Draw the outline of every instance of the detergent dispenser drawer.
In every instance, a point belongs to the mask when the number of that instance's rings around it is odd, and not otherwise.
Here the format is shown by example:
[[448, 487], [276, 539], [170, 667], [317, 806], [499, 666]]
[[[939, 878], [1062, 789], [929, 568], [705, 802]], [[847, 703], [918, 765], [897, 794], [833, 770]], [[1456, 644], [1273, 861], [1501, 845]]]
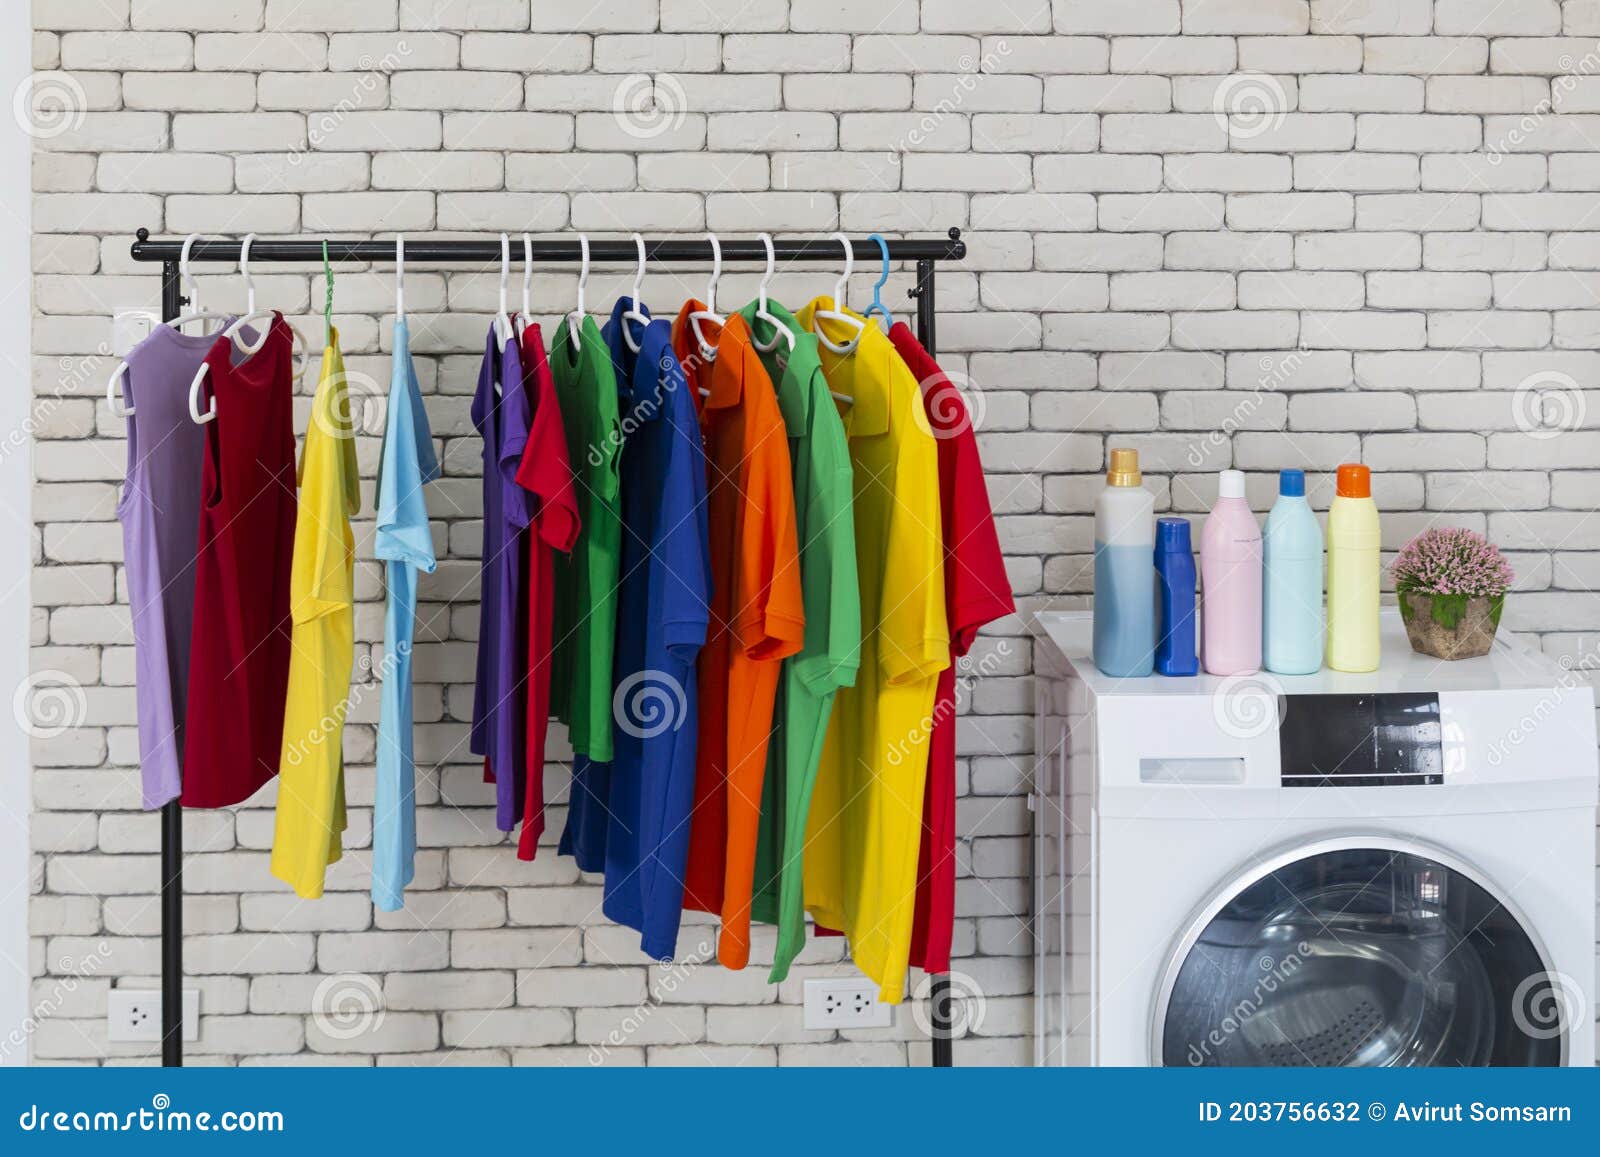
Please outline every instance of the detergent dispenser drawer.
[[1443, 784], [1443, 762], [1438, 695], [1433, 693], [1349, 694], [1292, 694], [1281, 697], [1279, 735], [1282, 786], [1338, 788]]

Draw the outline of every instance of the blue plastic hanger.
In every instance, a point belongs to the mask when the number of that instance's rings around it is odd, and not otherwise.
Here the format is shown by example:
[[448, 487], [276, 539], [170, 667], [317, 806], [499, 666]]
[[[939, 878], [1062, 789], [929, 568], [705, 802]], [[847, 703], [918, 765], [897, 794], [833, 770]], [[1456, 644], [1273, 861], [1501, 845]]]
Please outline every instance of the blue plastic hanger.
[[882, 258], [882, 266], [880, 275], [873, 287], [873, 301], [862, 316], [870, 320], [875, 314], [882, 319], [883, 328], [887, 331], [893, 320], [891, 315], [881, 298], [881, 290], [888, 280], [890, 269], [889, 250], [885, 239], [879, 233], [871, 233], [868, 238], [878, 243]]

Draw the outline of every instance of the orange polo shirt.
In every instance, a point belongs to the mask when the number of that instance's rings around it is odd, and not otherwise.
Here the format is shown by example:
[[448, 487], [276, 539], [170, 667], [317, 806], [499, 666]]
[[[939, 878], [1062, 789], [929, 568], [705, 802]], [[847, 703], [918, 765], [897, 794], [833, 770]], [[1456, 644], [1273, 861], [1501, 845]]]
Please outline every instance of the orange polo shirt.
[[708, 636], [698, 664], [698, 735], [695, 790], [685, 882], [684, 908], [721, 914], [718, 960], [727, 968], [743, 968], [748, 961], [751, 898], [766, 756], [781, 661], [800, 650], [805, 632], [787, 430], [773, 388], [742, 318], [734, 314], [715, 336], [716, 359], [706, 362], [687, 322], [688, 313], [704, 307], [694, 300], [685, 303], [673, 327], [674, 347], [699, 404], [708, 471], [708, 524], [712, 595]]

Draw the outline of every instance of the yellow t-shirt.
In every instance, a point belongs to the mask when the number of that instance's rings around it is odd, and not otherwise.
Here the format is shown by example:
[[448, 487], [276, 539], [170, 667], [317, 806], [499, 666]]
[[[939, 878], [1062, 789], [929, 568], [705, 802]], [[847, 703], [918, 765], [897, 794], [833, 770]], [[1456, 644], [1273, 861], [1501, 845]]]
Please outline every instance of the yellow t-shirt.
[[299, 468], [299, 498], [291, 575], [292, 640], [271, 871], [305, 899], [322, 895], [326, 866], [341, 857], [346, 815], [341, 741], [353, 662], [353, 588], [354, 540], [349, 520], [359, 509], [359, 477], [350, 404], [336, 329], [326, 347]]
[[[841, 408], [853, 468], [854, 514], [862, 636], [860, 669], [854, 686], [839, 690], [830, 721], [808, 821], [803, 869], [805, 906], [818, 922], [846, 934], [856, 966], [880, 985], [880, 1001], [898, 1002], [904, 993], [915, 905], [915, 888], [932, 712], [938, 674], [949, 664], [937, 450], [926, 419], [919, 384], [877, 325], [868, 322], [855, 352], [842, 355], [818, 345], [829, 388], [854, 400]], [[824, 296], [798, 312], [799, 325], [810, 329], [816, 311], [835, 308]], [[826, 334], [838, 344], [853, 338], [855, 331], [837, 322], [823, 322]]]

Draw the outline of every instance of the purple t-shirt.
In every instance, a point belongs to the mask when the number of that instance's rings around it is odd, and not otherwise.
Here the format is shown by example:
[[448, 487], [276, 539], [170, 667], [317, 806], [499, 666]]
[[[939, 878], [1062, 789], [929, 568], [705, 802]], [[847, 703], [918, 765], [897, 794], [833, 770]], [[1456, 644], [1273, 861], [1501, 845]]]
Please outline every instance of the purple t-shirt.
[[193, 422], [188, 411], [188, 387], [217, 337], [213, 334], [185, 334], [163, 323], [128, 354], [122, 384], [124, 403], [137, 411], [126, 419], [128, 469], [117, 512], [123, 528], [124, 556], [135, 648], [137, 712], [144, 808], [156, 809], [180, 795], [184, 713], [186, 704], [206, 426]]
[[530, 431], [531, 409], [523, 384], [518, 342], [514, 339], [501, 348], [492, 324], [470, 414], [483, 442], [483, 522], [479, 636], [471, 743], [472, 752], [485, 757], [485, 778], [496, 783], [497, 828], [511, 832], [522, 815], [526, 772], [523, 691], [526, 675], [526, 612], [521, 590], [521, 570], [534, 498], [514, 479]]

